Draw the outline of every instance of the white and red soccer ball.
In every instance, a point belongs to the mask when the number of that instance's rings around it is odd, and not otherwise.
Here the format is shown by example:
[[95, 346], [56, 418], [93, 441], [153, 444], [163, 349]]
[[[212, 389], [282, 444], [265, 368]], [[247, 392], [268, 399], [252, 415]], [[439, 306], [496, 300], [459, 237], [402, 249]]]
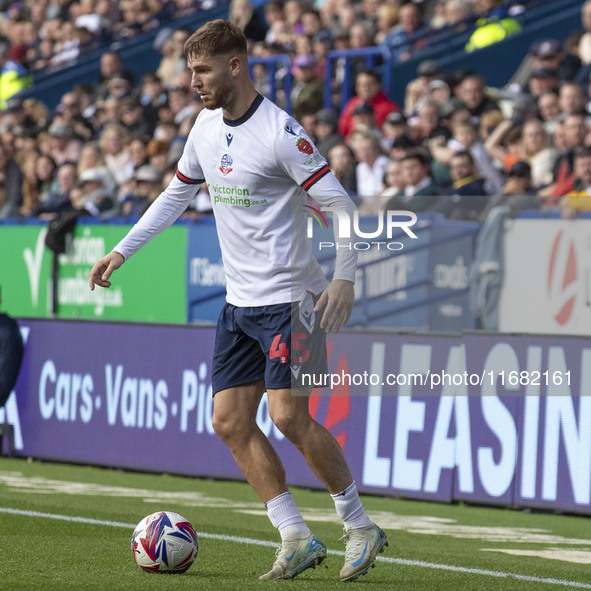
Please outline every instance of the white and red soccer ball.
[[193, 563], [198, 553], [198, 536], [193, 526], [187, 519], [176, 513], [168, 511], [162, 511], [149, 515], [140, 521], [134, 531], [131, 542], [131, 548], [135, 562], [146, 572], [161, 573], [182, 573], [188, 570]]

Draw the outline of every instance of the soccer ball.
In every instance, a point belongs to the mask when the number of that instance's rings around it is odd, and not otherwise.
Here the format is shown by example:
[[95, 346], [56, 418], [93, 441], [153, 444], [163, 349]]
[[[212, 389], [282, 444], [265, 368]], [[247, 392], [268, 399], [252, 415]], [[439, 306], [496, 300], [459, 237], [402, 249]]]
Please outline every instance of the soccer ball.
[[198, 553], [198, 536], [193, 526], [187, 519], [176, 513], [168, 511], [161, 511], [149, 515], [142, 519], [135, 529], [131, 541], [131, 548], [135, 562], [146, 572], [161, 573], [182, 573], [188, 570], [193, 563]]

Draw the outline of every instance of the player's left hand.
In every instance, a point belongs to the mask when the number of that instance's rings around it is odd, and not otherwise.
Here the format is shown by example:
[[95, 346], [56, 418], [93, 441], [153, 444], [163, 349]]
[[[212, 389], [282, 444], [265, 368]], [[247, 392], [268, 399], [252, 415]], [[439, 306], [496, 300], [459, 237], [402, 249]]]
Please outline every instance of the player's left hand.
[[316, 304], [314, 311], [318, 313], [323, 310], [320, 326], [327, 332], [338, 332], [341, 327], [347, 323], [352, 312], [354, 301], [354, 284], [346, 280], [333, 280], [321, 295]]

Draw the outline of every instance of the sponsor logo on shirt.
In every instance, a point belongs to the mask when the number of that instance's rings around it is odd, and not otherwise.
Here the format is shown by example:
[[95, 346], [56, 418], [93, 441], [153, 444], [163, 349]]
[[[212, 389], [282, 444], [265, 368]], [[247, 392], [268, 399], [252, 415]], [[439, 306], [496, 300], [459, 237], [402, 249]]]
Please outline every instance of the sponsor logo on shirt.
[[250, 198], [250, 193], [249, 189], [236, 186], [229, 186], [214, 184], [215, 185], [209, 184], [207, 185], [211, 200], [215, 204], [222, 204], [247, 208], [258, 205], [268, 205], [268, 200], [266, 199], [254, 200]]
[[315, 152], [310, 155], [306, 157], [304, 161], [304, 165], [309, 171], [313, 171], [317, 169], [320, 165], [324, 163], [324, 158], [319, 152]]
[[221, 161], [221, 165], [219, 169], [222, 173], [225, 176], [231, 172], [232, 172], [233, 158], [227, 153], [222, 156]]
[[312, 144], [306, 139], [301, 137], [297, 140], [296, 144], [299, 151], [305, 154], [312, 155], [314, 151]]

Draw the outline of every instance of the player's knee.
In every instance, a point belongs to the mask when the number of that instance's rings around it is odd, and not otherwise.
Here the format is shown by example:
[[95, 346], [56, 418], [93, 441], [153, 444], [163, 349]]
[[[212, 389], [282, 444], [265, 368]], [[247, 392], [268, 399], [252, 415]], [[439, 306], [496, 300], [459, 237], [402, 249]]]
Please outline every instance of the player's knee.
[[298, 439], [301, 429], [300, 421], [297, 418], [295, 414], [290, 410], [280, 409], [271, 414], [271, 417], [276, 427], [289, 440], [293, 442]]
[[226, 413], [214, 412], [212, 419], [212, 426], [216, 435], [225, 442], [238, 438], [243, 430], [243, 426], [237, 415], [230, 413]]

